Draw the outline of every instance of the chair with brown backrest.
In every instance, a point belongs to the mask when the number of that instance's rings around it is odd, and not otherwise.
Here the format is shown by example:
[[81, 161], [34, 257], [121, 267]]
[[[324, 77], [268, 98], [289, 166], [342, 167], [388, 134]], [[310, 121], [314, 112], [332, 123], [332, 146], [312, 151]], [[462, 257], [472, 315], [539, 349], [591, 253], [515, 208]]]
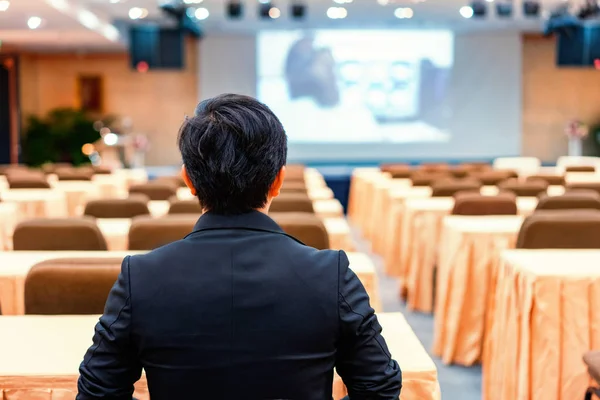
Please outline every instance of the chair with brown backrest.
[[511, 178], [515, 178], [519, 175], [514, 171], [506, 170], [485, 170], [481, 171], [475, 172], [471, 174], [472, 177], [481, 181], [483, 185], [496, 185], [501, 182]]
[[600, 248], [600, 210], [589, 210], [540, 210], [527, 217], [523, 223], [517, 239], [517, 248], [528, 249], [595, 249]]
[[174, 183], [170, 182], [162, 182], [152, 181], [147, 183], [141, 184], [132, 185], [129, 189], [129, 194], [137, 193], [146, 195], [150, 200], [155, 201], [162, 201], [169, 200], [172, 196], [176, 196], [177, 192], [177, 187]]
[[587, 172], [592, 173], [596, 172], [596, 170], [595, 166], [591, 165], [571, 165], [565, 167], [565, 172], [569, 173], [570, 172]]
[[50, 189], [51, 186], [44, 176], [30, 175], [7, 175], [7, 179], [8, 183], [10, 189]]
[[410, 178], [411, 174], [413, 170], [410, 165], [406, 164], [398, 163], [396, 164], [382, 164], [380, 167], [381, 171], [385, 173], [389, 173], [393, 179], [405, 179]]
[[[587, 366], [588, 372], [591, 378], [595, 381], [597, 385], [600, 385], [600, 350], [592, 350], [584, 353], [583, 358], [583, 363]], [[589, 387], [585, 395], [584, 400], [591, 400], [593, 395], [600, 399], [600, 388], [596, 387]]]
[[520, 181], [516, 178], [512, 178], [505, 181], [501, 182], [496, 186], [502, 191], [508, 191], [513, 193], [517, 196], [532, 197], [536, 197], [547, 192], [548, 186], [548, 182], [540, 180], [524, 181]]
[[121, 270], [122, 258], [64, 258], [44, 261], [33, 266], [26, 277], [24, 294], [25, 300], [25, 314], [52, 315], [89, 315], [102, 314], [109, 293]]
[[100, 166], [93, 166], [93, 171], [95, 175], [108, 175], [112, 174], [112, 170], [109, 168], [105, 166]]
[[175, 197], [169, 200], [170, 204], [168, 214], [187, 214], [189, 215], [194, 214], [198, 216], [202, 214], [203, 210], [201, 205], [198, 199], [180, 200]]
[[68, 251], [102, 251], [107, 250], [107, 244], [104, 237], [93, 219], [89, 218], [47, 218], [45, 219], [35, 219], [23, 221], [16, 226], [13, 236], [13, 250], [41, 251], [53, 251], [57, 250]]
[[307, 189], [304, 181], [299, 181], [289, 180], [288, 181], [287, 176], [283, 183], [281, 190], [282, 194], [284, 192], [294, 192], [307, 193]]
[[432, 197], [450, 197], [454, 195], [459, 192], [470, 192], [479, 193], [482, 185], [479, 181], [472, 179], [467, 178], [465, 179], [455, 179], [441, 180], [433, 183], [431, 187], [432, 187]]
[[426, 163], [422, 163], [417, 166], [417, 170], [424, 172], [448, 172], [450, 169], [450, 165], [447, 163], [442, 162], [438, 163], [434, 162], [424, 162]]
[[600, 182], [583, 182], [579, 183], [568, 183], [566, 187], [567, 192], [583, 190], [590, 191], [594, 191], [598, 193], [600, 193]]
[[425, 172], [417, 170], [411, 173], [410, 178], [412, 185], [416, 187], [429, 186], [438, 181], [445, 179], [450, 179], [451, 175], [447, 171], [437, 172]]
[[42, 165], [42, 171], [46, 174], [53, 174], [57, 168], [72, 168], [73, 166], [69, 163], [49, 163]]
[[285, 180], [289, 182], [293, 181], [294, 182], [300, 182], [304, 183], [305, 177], [305, 166], [301, 164], [287, 164], [286, 169]]
[[129, 250], [152, 250], [157, 248], [182, 239], [194, 230], [193, 229], [199, 217], [197, 214], [177, 214], [173, 215], [169, 215], [159, 218], [155, 218], [144, 216], [133, 218], [128, 237], [129, 241]]
[[181, 176], [177, 175], [172, 175], [174, 176], [161, 176], [154, 180], [154, 182], [163, 182], [170, 183], [176, 186], [177, 187], [181, 187], [185, 188], [186, 186], [185, 182]]
[[133, 218], [137, 216], [150, 214], [147, 203], [144, 198], [129, 197], [131, 198], [119, 199], [99, 199], [90, 201], [85, 205], [84, 215], [96, 218]]
[[271, 204], [270, 209], [271, 212], [301, 212], [314, 213], [313, 203], [306, 193], [295, 192], [282, 192], [278, 197], [274, 198]]
[[82, 167], [78, 168], [70, 167], [66, 168], [62, 167], [60, 168], [56, 168], [54, 171], [59, 181], [89, 181], [93, 178], [94, 174], [94, 170], [90, 167], [91, 168]]
[[322, 220], [314, 214], [310, 213], [291, 213], [285, 212], [283, 213], [270, 213], [269, 216], [289, 235], [309, 246], [320, 250], [325, 249], [329, 249], [329, 237]]
[[600, 210], [600, 194], [594, 191], [579, 190], [579, 191], [566, 192], [566, 193], [560, 196], [554, 196], [544, 195], [540, 197], [537, 205], [536, 210], [557, 210], [580, 209], [596, 209]]
[[560, 186], [564, 186], [565, 184], [565, 180], [564, 176], [560, 175], [552, 175], [549, 174], [545, 175], [533, 175], [529, 176], [526, 178], [526, 182], [529, 182], [539, 180], [544, 181], [549, 185]]
[[476, 193], [463, 193], [465, 192], [454, 195], [455, 203], [451, 214], [456, 215], [476, 216], [483, 215], [516, 215], [518, 211], [516, 201], [516, 196], [511, 193], [501, 193], [495, 196], [486, 196]]

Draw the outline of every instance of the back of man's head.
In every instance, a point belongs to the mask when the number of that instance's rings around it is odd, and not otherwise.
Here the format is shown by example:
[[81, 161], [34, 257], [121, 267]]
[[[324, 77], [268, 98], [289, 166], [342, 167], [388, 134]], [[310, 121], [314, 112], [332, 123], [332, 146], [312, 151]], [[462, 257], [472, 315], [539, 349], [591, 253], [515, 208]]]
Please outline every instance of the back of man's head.
[[250, 97], [232, 94], [224, 94], [201, 102], [196, 108], [194, 117], [187, 119], [181, 128], [178, 141], [186, 171], [201, 203], [206, 210], [221, 214], [239, 214], [263, 208], [267, 202], [269, 190], [281, 168], [285, 165], [287, 153], [287, 138], [283, 127], [278, 119], [267, 106]]

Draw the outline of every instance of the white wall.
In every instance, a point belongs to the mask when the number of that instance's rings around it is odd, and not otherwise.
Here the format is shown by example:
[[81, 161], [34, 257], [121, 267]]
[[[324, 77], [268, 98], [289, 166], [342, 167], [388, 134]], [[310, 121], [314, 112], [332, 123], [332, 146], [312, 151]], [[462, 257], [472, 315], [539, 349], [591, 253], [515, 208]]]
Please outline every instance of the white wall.
[[[290, 144], [289, 153], [290, 160], [313, 161], [331, 160], [348, 161], [370, 161], [399, 159], [474, 158], [490, 158], [500, 156], [519, 155], [521, 148], [521, 74], [522, 62], [521, 37], [518, 32], [490, 32], [492, 33], [457, 34], [455, 38], [454, 66], [451, 81], [451, 106], [453, 113], [451, 126], [452, 140], [446, 143], [389, 144], [385, 143], [337, 144], [322, 143], [314, 144]], [[253, 35], [224, 35], [220, 36], [207, 36], [200, 44], [200, 95], [202, 99], [222, 93], [229, 92], [256, 95], [256, 41]]]

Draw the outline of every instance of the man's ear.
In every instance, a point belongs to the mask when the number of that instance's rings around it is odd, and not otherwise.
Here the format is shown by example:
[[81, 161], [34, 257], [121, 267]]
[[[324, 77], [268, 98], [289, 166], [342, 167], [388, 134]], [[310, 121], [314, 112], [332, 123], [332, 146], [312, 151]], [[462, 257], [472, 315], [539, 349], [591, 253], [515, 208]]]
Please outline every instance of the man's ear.
[[269, 196], [273, 198], [278, 196], [280, 193], [285, 177], [286, 170], [285, 166], [282, 166], [282, 167], [277, 174], [277, 175], [269, 191]]
[[185, 165], [182, 165], [181, 172], [181, 176], [187, 186], [192, 194], [192, 195], [196, 196], [197, 194], [196, 190], [193, 185], [185, 167]]

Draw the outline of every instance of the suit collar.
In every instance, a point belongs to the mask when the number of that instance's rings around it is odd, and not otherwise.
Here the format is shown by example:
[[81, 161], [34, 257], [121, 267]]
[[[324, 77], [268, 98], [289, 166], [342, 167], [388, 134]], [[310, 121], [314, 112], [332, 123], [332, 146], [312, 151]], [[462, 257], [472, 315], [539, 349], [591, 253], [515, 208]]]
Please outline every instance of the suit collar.
[[250, 211], [252, 212], [234, 215], [222, 215], [209, 212], [203, 214], [197, 222], [192, 233], [205, 230], [222, 229], [246, 229], [270, 231], [279, 233], [283, 233], [283, 231], [276, 222], [264, 213], [257, 211]]

